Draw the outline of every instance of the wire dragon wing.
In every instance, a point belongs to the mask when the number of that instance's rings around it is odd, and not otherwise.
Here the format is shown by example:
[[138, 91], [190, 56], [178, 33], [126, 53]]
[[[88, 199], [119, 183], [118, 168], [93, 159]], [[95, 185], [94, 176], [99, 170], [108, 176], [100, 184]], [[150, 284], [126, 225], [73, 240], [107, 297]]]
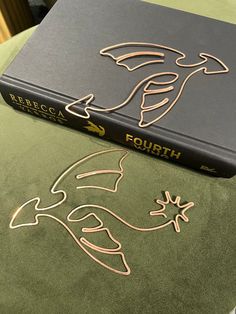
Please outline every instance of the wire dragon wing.
[[[174, 105], [178, 99], [179, 95], [179, 88], [178, 84], [179, 78], [179, 74], [174, 72], [164, 72], [162, 70], [147, 77], [137, 84], [133, 91], [137, 92], [140, 87], [144, 88], [141, 98], [139, 127], [146, 127], [161, 119]], [[167, 46], [149, 43], [129, 42], [131, 43], [124, 43], [105, 48], [100, 51], [100, 54], [112, 58], [118, 66], [123, 66], [129, 71], [133, 71], [145, 66], [152, 64], [162, 64], [170, 60], [177, 65], [181, 65], [179, 62], [187, 56], [182, 52]], [[155, 72], [157, 69], [155, 66]]]
[[127, 156], [128, 152], [122, 149], [111, 149], [97, 152], [89, 155], [79, 160], [73, 164], [63, 172], [55, 182], [51, 190], [52, 193], [58, 193], [58, 191], [62, 191], [61, 188], [62, 186], [65, 196], [71, 191], [82, 189], [99, 189], [110, 192], [116, 192], [118, 188], [118, 185], [124, 174], [123, 161]]
[[[95, 214], [94, 209], [100, 209], [99, 206], [93, 205], [85, 205], [77, 208], [71, 211], [67, 217], [67, 221], [72, 224], [81, 223], [86, 226], [82, 228], [83, 235], [79, 238], [80, 246], [82, 245], [82, 248], [91, 258], [104, 267], [116, 273], [124, 275], [130, 275], [130, 269], [128, 265], [124, 254], [121, 249], [121, 244], [118, 240], [114, 238], [109, 228], [105, 227], [103, 221]], [[83, 210], [86, 210], [87, 214], [84, 215], [82, 214]]]
[[[42, 206], [41, 198], [38, 196], [28, 200], [15, 211], [11, 219], [10, 226], [12, 228], [16, 228], [24, 226], [34, 225], [38, 224], [36, 217], [40, 212], [50, 210], [59, 207], [67, 198], [69, 193], [74, 193], [79, 189], [99, 189], [108, 192], [116, 192], [119, 184], [124, 175], [123, 161], [127, 156], [128, 152], [122, 149], [112, 149], [108, 150], [100, 151], [89, 155], [79, 160], [66, 169], [54, 182], [50, 190], [51, 194], [55, 195], [57, 201], [47, 206]], [[25, 217], [25, 212], [30, 213], [30, 214]]]
[[140, 112], [140, 118], [139, 127], [146, 127], [152, 124], [160, 119], [173, 107], [174, 103], [178, 96], [179, 91], [179, 87], [177, 83], [179, 76], [176, 72], [166, 72], [162, 73], [158, 73], [147, 82], [143, 89], [143, 92], [141, 97]]
[[169, 52], [168, 55], [169, 57], [170, 52], [174, 53], [174, 57], [176, 60], [177, 56], [180, 59], [185, 57], [185, 54], [177, 50], [170, 47], [165, 46], [151, 43], [135, 42], [129, 42], [127, 43], [123, 43], [104, 48], [99, 52], [103, 56], [107, 56], [111, 58], [115, 61], [118, 66], [123, 66], [129, 71], [133, 71], [145, 66], [152, 64], [160, 64], [164, 63], [167, 56], [167, 52]]

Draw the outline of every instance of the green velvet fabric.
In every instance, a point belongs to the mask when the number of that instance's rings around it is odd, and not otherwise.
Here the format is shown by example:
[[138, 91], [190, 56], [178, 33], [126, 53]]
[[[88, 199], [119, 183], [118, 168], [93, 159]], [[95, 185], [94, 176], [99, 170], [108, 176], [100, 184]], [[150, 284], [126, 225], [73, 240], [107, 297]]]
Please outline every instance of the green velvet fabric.
[[159, 4], [165, 6], [193, 13], [205, 16], [232, 23], [236, 23], [236, 5], [235, 0], [199, 0], [195, 1], [185, 0], [145, 0], [146, 2], [150, 2], [155, 4]]
[[[56, 207], [43, 212], [63, 221], [78, 238], [82, 235], [97, 246], [114, 247], [114, 243], [108, 239], [104, 233], [84, 233], [82, 227], [94, 227], [97, 223], [92, 216], [80, 222], [68, 222], [65, 217], [75, 208], [81, 205], [90, 204], [87, 208], [75, 212], [71, 217], [76, 220], [93, 211], [104, 223], [104, 227], [108, 228], [114, 238], [119, 240], [122, 245], [122, 251], [132, 272], [128, 277], [114, 273], [97, 263], [79, 247], [64, 227], [54, 219], [45, 216], [39, 217], [39, 224], [10, 229], [8, 224], [17, 208], [31, 198], [40, 197], [39, 209], [57, 203], [62, 195], [50, 193], [50, 188], [59, 175], [70, 165], [88, 155], [96, 152], [123, 148], [116, 145], [52, 123], [15, 111], [1, 100], [0, 107], [0, 164], [1, 168], [0, 179], [0, 313], [103, 313], [218, 314], [230, 313], [236, 303], [235, 268], [236, 257], [235, 250], [235, 234], [236, 178], [226, 179], [209, 177], [173, 164], [128, 150], [128, 155], [123, 161], [124, 174], [118, 185], [118, 191], [114, 193], [99, 189], [76, 189], [76, 186], [95, 185], [111, 189], [119, 176], [115, 173], [96, 175], [78, 180], [74, 175], [88, 171], [105, 169], [119, 170], [118, 162], [127, 149], [102, 154], [78, 165], [58, 185], [58, 189], [64, 190], [68, 197], [64, 202]], [[162, 229], [150, 232], [143, 232], [132, 230], [101, 209], [90, 207], [95, 204], [108, 208], [131, 224], [149, 228], [165, 222], [166, 218], [158, 216], [150, 216], [148, 211], [161, 209], [154, 199], [163, 200], [167, 189], [173, 197], [179, 195], [182, 202], [194, 201], [195, 205], [186, 212], [189, 222], [180, 221], [180, 233], [175, 232], [172, 224]], [[34, 30], [33, 28], [19, 35], [0, 46], [0, 68], [2, 72], [7, 65]], [[21, 210], [14, 223], [19, 225], [35, 222], [35, 203], [31, 202]], [[117, 256], [96, 252], [90, 249], [90, 253], [100, 260], [116, 269], [123, 269], [121, 261]], [[226, 10], [231, 11], [236, 9], [234, 1], [217, 1], [217, 17]], [[177, 213], [177, 207], [166, 205], [166, 212], [170, 218]], [[204, 9], [207, 13], [212, 7], [204, 0]], [[203, 13], [201, 6], [196, 4], [194, 10]], [[178, 1], [181, 9], [186, 2], [186, 11], [188, 1]], [[168, 6], [172, 1], [155, 1]]]

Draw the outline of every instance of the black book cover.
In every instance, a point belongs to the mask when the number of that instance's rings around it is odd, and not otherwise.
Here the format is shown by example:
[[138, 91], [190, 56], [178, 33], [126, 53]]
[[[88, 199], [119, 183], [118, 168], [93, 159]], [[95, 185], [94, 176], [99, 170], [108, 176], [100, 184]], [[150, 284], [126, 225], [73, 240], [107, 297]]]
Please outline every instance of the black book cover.
[[220, 176], [229, 177], [236, 173], [236, 108], [235, 104], [236, 94], [235, 84], [236, 80], [235, 44], [236, 26], [231, 24], [136, 0], [77, 0], [59, 0], [18, 55], [4, 73], [0, 80], [0, 89], [5, 100], [15, 108], [49, 120], [136, 148], [138, 150]]

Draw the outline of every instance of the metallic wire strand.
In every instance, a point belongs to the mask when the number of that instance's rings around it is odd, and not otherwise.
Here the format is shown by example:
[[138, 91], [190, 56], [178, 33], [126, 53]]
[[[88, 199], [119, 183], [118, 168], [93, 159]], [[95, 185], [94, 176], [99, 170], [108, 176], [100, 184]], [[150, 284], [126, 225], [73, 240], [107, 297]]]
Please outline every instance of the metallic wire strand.
[[[180, 56], [175, 61], [177, 66], [184, 68], [191, 68], [203, 65], [208, 61], [208, 58], [212, 59], [220, 65], [222, 69], [220, 70], [211, 71], [205, 66], [200, 67], [189, 74], [184, 80], [180, 87], [179, 91], [173, 101], [171, 103], [167, 97], [155, 105], [144, 107], [145, 97], [150, 94], [162, 94], [171, 91], [175, 88], [172, 86], [154, 91], [147, 91], [147, 89], [150, 84], [150, 80], [159, 76], [163, 76], [174, 75], [176, 78], [172, 81], [174, 82], [179, 79], [179, 74], [172, 72], [166, 72], [156, 73], [145, 78], [138, 83], [132, 90], [127, 98], [119, 104], [106, 106], [104, 106], [109, 108], [101, 108], [90, 106], [91, 102], [95, 99], [95, 95], [92, 93], [73, 102], [65, 106], [65, 110], [71, 114], [80, 118], [89, 119], [90, 115], [89, 111], [109, 113], [119, 109], [127, 105], [132, 99], [142, 85], [148, 82], [144, 89], [144, 92], [142, 96], [142, 101], [140, 107], [140, 120], [138, 124], [141, 129], [149, 126], [163, 118], [174, 106], [180, 98], [187, 81], [195, 74], [201, 71], [206, 75], [215, 74], [228, 73], [229, 69], [220, 59], [212, 55], [205, 53], [200, 53], [199, 56], [202, 59], [199, 63], [187, 64], [180, 63], [187, 57], [184, 53], [176, 49], [158, 44], [138, 42], [127, 42], [104, 48], [100, 51], [100, 55], [110, 57], [115, 61], [118, 66], [122, 66], [131, 72], [145, 66], [156, 63], [164, 63], [164, 53], [152, 51], [140, 51], [129, 53], [116, 57], [109, 51], [111, 50], [129, 47], [146, 47], [162, 49], [173, 52]], [[152, 56], [157, 58], [154, 60], [144, 62], [134, 67], [130, 67], [123, 62], [131, 58], [139, 57], [141, 56]], [[149, 122], [144, 122], [144, 113], [157, 109], [168, 105], [164, 112]], [[85, 103], [84, 113], [82, 114], [75, 112], [72, 108], [75, 104]], [[171, 82], [153, 82], [157, 85], [165, 85]]]
[[[118, 176], [112, 189], [95, 185], [79, 186], [75, 187], [78, 189], [100, 189], [107, 192], [116, 193], [118, 190], [118, 185], [120, 181], [124, 176], [123, 160], [128, 156], [128, 152], [122, 149], [112, 149], [94, 153], [87, 156], [74, 163], [61, 174], [55, 181], [50, 191], [53, 194], [61, 193], [63, 195], [62, 199], [56, 203], [46, 207], [39, 207], [41, 200], [38, 196], [27, 201], [16, 210], [11, 219], [9, 225], [10, 229], [16, 229], [22, 227], [39, 225], [39, 217], [46, 217], [52, 219], [63, 226], [80, 248], [97, 263], [111, 271], [121, 275], [129, 275], [131, 271], [126, 261], [124, 253], [120, 251], [122, 247], [120, 242], [113, 237], [109, 229], [105, 227], [103, 222], [98, 215], [92, 212], [78, 219], [72, 218], [72, 215], [76, 212], [86, 208], [90, 210], [95, 209], [108, 213], [113, 219], [115, 219], [130, 229], [141, 232], [147, 232], [159, 230], [173, 223], [173, 225], [176, 232], [180, 232], [179, 219], [188, 222], [189, 220], [185, 213], [190, 208], [194, 206], [193, 202], [181, 205], [180, 203], [181, 199], [179, 195], [173, 200], [167, 190], [165, 194], [166, 201], [156, 200], [157, 204], [161, 205], [162, 209], [150, 211], [150, 216], [161, 216], [168, 219], [168, 218], [165, 212], [167, 204], [174, 204], [180, 209], [180, 213], [176, 215], [174, 219], [170, 219], [166, 222], [153, 227], [146, 228], [136, 226], [131, 224], [109, 209], [98, 204], [83, 204], [70, 211], [65, 221], [63, 221], [55, 216], [44, 212], [57, 207], [67, 200], [67, 192], [57, 188], [58, 184], [73, 170], [74, 170], [82, 164], [94, 158], [108, 154], [117, 152], [121, 152], [122, 154], [118, 161], [119, 170], [107, 169], [102, 169], [90, 171], [76, 175], [76, 180], [103, 174], [117, 174]], [[84, 221], [89, 217], [93, 217], [99, 223], [95, 226], [82, 228], [82, 231], [85, 235], [90, 233], [97, 234], [104, 231], [106, 235], [116, 246], [115, 248], [108, 248], [96, 245], [92, 243], [83, 236], [78, 238], [69, 226], [68, 223], [76, 223]], [[93, 255], [88, 249], [104, 254], [119, 256], [124, 270], [120, 270], [109, 265]], [[15, 222], [17, 217], [24, 207], [35, 202], [34, 209], [36, 213], [34, 217], [34, 222], [17, 224]]]

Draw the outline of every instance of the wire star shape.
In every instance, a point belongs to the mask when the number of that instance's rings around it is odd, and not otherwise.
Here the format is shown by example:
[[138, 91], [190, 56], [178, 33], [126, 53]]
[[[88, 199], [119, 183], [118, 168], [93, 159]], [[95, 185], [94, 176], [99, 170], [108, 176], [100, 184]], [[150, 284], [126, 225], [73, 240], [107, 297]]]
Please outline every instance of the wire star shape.
[[189, 202], [181, 205], [180, 203], [181, 201], [181, 197], [179, 196], [175, 196], [177, 197], [173, 200], [169, 192], [170, 191], [165, 191], [165, 196], [166, 200], [158, 200], [160, 199], [155, 200], [156, 203], [162, 206], [162, 208], [158, 210], [150, 211], [149, 215], [154, 216], [162, 216], [168, 219], [167, 215], [165, 214], [166, 206], [166, 205], [171, 204], [175, 205], [180, 209], [181, 209], [179, 214], [175, 215], [174, 219], [171, 219], [167, 222], [162, 225], [162, 227], [168, 226], [169, 224], [173, 224], [175, 231], [179, 233], [180, 231], [179, 219], [180, 219], [186, 222], [189, 222], [189, 218], [185, 214], [187, 210], [194, 206], [194, 202]]

